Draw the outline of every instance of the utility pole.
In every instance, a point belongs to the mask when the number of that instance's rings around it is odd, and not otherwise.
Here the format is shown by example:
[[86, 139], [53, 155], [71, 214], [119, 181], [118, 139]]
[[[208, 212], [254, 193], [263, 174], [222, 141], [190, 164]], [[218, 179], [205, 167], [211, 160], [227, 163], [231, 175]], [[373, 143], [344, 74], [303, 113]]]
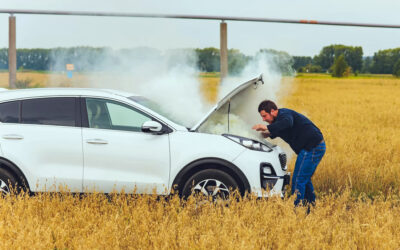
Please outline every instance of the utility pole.
[[228, 58], [227, 39], [227, 23], [222, 20], [222, 21], [220, 24], [220, 76], [221, 80], [227, 76], [228, 72]]
[[9, 62], [8, 66], [9, 70], [9, 88], [16, 88], [16, 71], [17, 67], [16, 60], [16, 18], [12, 13], [9, 18], [9, 48], [8, 52], [9, 58]]

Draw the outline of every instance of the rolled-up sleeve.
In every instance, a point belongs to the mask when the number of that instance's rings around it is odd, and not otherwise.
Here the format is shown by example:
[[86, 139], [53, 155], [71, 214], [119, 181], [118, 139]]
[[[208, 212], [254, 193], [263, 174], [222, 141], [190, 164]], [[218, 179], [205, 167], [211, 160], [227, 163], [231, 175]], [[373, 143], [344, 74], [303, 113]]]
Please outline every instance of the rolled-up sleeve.
[[275, 138], [279, 135], [279, 131], [289, 128], [293, 126], [293, 116], [290, 114], [282, 114], [276, 121], [269, 125], [267, 125], [267, 127], [271, 135], [270, 134], [270, 138]]

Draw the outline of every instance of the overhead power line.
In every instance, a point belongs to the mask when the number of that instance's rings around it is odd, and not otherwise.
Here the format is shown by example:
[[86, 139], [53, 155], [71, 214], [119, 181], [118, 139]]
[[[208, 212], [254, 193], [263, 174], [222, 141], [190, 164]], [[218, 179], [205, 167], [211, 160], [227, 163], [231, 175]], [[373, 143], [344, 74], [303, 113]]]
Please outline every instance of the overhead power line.
[[342, 26], [371, 27], [369, 28], [400, 28], [400, 25], [388, 24], [359, 23], [353, 22], [340, 22], [328, 21], [306, 20], [283, 19], [271, 18], [242, 17], [222, 16], [193, 15], [162, 14], [148, 14], [138, 13], [104, 12], [76, 11], [58, 11], [36, 10], [26, 10], [4, 9], [0, 9], [0, 13], [17, 14], [46, 15], [61, 15], [84, 16], [97, 16], [120, 17], [149, 18], [158, 18], [181, 19], [213, 20], [230, 21], [257, 22], [282, 23], [295, 24], [308, 24], [319, 25]]

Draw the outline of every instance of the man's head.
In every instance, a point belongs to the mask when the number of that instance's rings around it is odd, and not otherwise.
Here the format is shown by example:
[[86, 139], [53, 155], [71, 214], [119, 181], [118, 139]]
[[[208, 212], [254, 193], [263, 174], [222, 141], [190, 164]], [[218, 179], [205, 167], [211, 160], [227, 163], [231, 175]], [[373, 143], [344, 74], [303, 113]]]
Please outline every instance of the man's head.
[[258, 111], [260, 114], [263, 120], [264, 121], [268, 122], [270, 124], [274, 121], [278, 114], [278, 109], [276, 105], [273, 101], [267, 100], [265, 100], [261, 102], [258, 107]]

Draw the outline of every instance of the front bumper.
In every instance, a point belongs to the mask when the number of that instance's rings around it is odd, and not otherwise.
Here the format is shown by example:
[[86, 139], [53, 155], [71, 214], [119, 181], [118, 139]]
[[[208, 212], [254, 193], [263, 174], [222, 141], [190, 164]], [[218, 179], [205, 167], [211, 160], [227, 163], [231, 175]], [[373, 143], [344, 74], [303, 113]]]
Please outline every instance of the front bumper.
[[283, 176], [283, 178], [284, 182], [283, 180], [282, 190], [283, 194], [285, 191], [285, 187], [289, 185], [290, 185], [290, 183], [291, 173], [289, 172]]
[[282, 195], [284, 195], [286, 188], [290, 183], [290, 177], [291, 175], [292, 174], [288, 173], [282, 176], [271, 176], [261, 175], [261, 179], [260, 181], [262, 190], [265, 192], [270, 192], [270, 195], [274, 195], [279, 193], [280, 191]]
[[232, 162], [241, 170], [242, 170], [250, 185], [251, 192], [259, 197], [268, 197], [276, 195], [283, 197], [283, 191], [290, 182], [290, 174], [286, 170], [286, 164], [283, 165], [279, 158], [280, 151], [276, 149], [273, 151], [268, 153], [252, 150], [246, 150]]

